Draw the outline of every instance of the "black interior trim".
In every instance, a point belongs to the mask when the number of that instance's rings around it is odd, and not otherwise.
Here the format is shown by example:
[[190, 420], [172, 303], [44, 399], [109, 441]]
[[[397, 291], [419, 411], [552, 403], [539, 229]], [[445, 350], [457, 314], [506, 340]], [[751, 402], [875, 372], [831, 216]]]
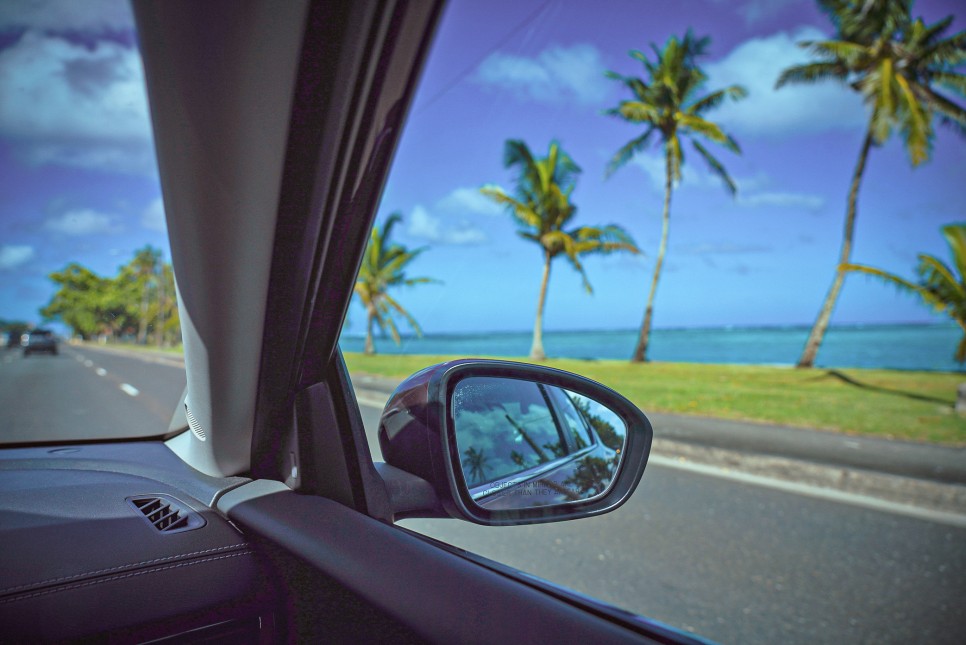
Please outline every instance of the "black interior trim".
[[405, 116], [443, 4], [435, 0], [424, 2], [351, 3], [311, 2], [297, 76], [270, 278], [252, 445], [252, 474], [257, 478], [283, 479], [284, 445], [278, 434], [290, 427], [293, 393], [326, 380], [353, 288], [353, 282]]
[[[505, 576], [332, 501], [320, 497], [281, 492], [241, 502], [230, 509], [228, 516], [245, 528], [255, 541], [285, 560], [278, 567], [310, 568], [312, 573], [300, 570], [302, 584], [319, 588], [332, 586], [361, 600], [357, 608], [390, 617], [399, 628], [429, 642], [447, 643], [618, 642], [656, 642], [643, 634], [564, 601], [533, 586], [511, 583]], [[300, 587], [296, 592], [301, 595], [311, 590]]]
[[555, 584], [546, 580], [501, 563], [462, 549], [404, 527], [397, 527], [402, 531], [448, 552], [485, 567], [510, 579], [515, 583], [521, 583], [540, 590], [574, 606], [638, 632], [659, 643], [682, 645], [713, 645], [713, 643], [699, 637], [681, 632], [673, 627], [606, 603], [595, 598]]

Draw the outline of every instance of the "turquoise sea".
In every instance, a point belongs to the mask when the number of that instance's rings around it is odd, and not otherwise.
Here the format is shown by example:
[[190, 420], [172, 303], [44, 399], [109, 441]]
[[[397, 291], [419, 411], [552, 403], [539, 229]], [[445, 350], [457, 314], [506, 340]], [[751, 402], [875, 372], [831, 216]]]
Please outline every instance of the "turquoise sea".
[[[830, 327], [816, 361], [820, 367], [850, 367], [942, 371], [963, 371], [952, 357], [962, 333], [956, 325], [879, 325]], [[796, 362], [807, 338], [809, 327], [659, 329], [652, 332], [650, 358], [655, 361], [792, 365]], [[404, 337], [399, 347], [389, 338], [376, 337], [377, 352], [387, 354], [443, 354], [465, 356], [493, 356], [526, 357], [529, 352], [531, 332], [499, 332], [463, 334], [430, 334], [423, 337]], [[549, 357], [588, 359], [628, 359], [637, 340], [635, 330], [609, 331], [552, 331], [543, 333], [545, 350]], [[364, 339], [357, 336], [342, 336], [341, 346], [344, 351], [362, 352]]]

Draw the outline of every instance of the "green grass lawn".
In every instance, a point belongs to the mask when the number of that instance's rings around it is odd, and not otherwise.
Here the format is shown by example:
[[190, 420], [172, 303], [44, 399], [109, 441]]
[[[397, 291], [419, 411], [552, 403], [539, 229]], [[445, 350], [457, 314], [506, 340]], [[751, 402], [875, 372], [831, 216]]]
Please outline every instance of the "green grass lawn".
[[[646, 411], [674, 413], [773, 423], [857, 434], [951, 444], [966, 444], [966, 419], [953, 412], [957, 386], [966, 379], [964, 374], [854, 369], [831, 370], [825, 369], [800, 370], [782, 367], [652, 362], [634, 365], [624, 361], [595, 361], [552, 359], [546, 365], [580, 374], [612, 387]], [[402, 378], [426, 366], [455, 358], [451, 356], [405, 355], [366, 356], [349, 352], [345, 356], [350, 372]]]

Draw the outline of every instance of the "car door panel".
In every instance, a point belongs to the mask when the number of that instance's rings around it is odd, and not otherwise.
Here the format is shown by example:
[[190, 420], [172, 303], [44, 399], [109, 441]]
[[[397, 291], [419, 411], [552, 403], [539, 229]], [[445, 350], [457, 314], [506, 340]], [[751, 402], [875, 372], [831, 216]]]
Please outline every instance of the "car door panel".
[[[290, 594], [346, 592], [354, 601], [336, 617], [324, 606], [313, 606], [313, 617], [294, 617], [298, 633], [314, 633], [345, 642], [358, 641], [361, 617], [374, 611], [399, 633], [438, 643], [593, 642], [647, 642], [642, 634], [620, 626], [444, 550], [401, 529], [382, 523], [328, 499], [281, 491], [233, 503], [233, 497], [246, 494], [243, 487], [224, 496], [222, 504], [231, 519], [240, 525], [272, 556], [277, 571], [288, 571], [287, 587]], [[328, 620], [348, 622], [340, 627], [327, 627]]]

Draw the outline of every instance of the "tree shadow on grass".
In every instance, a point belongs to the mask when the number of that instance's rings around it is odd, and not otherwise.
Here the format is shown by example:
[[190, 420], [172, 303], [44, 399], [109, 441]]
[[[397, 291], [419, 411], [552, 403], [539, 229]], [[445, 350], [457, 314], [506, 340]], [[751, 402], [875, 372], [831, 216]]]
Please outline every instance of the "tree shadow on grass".
[[895, 395], [919, 401], [931, 403], [935, 403], [952, 408], [955, 404], [947, 400], [943, 399], [901, 390], [887, 388], [862, 382], [838, 370], [832, 369], [826, 371], [824, 376], [815, 377], [815, 381], [830, 376], [850, 385], [866, 390]]

